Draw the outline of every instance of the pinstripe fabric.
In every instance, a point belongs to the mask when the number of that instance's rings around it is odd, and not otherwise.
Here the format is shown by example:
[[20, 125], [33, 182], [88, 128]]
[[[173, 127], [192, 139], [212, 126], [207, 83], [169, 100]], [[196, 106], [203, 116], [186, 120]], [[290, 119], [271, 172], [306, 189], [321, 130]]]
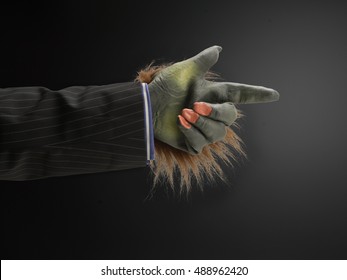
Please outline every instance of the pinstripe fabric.
[[86, 173], [92, 173], [141, 167], [146, 165], [146, 147], [144, 123], [144, 103], [141, 84], [129, 82], [100, 86], [75, 86], [56, 91], [41, 87], [28, 87], [0, 89], [0, 180], [26, 180]]

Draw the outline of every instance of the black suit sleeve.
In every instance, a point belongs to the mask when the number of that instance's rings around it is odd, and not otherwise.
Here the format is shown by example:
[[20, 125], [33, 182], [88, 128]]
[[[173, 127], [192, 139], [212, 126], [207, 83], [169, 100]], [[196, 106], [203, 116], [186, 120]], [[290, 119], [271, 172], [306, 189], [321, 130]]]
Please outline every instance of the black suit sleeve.
[[56, 176], [64, 176], [76, 174], [92, 173], [141, 167], [146, 165], [146, 150], [144, 112], [144, 101], [142, 93], [141, 84], [129, 82], [100, 86], [75, 86], [56, 91], [41, 87], [28, 87], [0, 89], [0, 180], [28, 180]]

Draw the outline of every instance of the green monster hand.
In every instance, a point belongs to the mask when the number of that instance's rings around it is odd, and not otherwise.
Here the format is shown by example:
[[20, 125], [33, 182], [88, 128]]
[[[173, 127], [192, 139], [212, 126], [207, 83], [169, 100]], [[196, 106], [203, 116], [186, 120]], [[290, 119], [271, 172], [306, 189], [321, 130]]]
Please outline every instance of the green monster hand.
[[226, 82], [215, 82], [209, 81], [204, 78], [208, 71], [217, 61], [222, 48], [218, 46], [214, 46], [204, 50], [195, 56], [186, 60], [176, 63], [164, 69], [158, 73], [149, 85], [153, 116], [154, 134], [155, 138], [174, 147], [188, 152], [192, 154], [200, 153], [203, 147], [211, 143], [224, 139], [226, 132], [226, 127], [231, 125], [237, 119], [237, 110], [233, 104], [242, 103], [259, 103], [275, 101], [279, 99], [279, 93], [273, 89], [257, 86]]

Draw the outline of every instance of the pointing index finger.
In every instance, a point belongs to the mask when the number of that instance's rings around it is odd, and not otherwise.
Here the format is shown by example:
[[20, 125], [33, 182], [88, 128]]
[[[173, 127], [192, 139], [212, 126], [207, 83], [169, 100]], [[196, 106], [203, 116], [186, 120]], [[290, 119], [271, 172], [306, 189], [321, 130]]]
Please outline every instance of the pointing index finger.
[[214, 83], [213, 87], [216, 87], [211, 91], [216, 91], [216, 98], [219, 103], [229, 102], [242, 104], [271, 102], [279, 100], [279, 93], [273, 89], [260, 86], [248, 85], [246, 84], [232, 83]]

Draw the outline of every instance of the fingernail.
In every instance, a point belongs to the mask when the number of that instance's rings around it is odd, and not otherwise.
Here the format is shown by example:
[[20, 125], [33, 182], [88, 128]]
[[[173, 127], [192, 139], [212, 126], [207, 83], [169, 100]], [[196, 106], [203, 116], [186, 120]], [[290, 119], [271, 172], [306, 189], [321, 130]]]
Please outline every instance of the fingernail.
[[178, 117], [182, 126], [188, 129], [191, 128], [191, 125], [187, 122], [185, 118], [180, 115], [178, 115]]
[[191, 109], [183, 109], [182, 112], [183, 117], [191, 123], [195, 123], [199, 117], [200, 116]]
[[198, 102], [194, 103], [194, 111], [195, 111], [201, 115], [205, 116], [209, 116], [211, 114], [212, 110], [212, 108], [210, 106], [203, 102]]

